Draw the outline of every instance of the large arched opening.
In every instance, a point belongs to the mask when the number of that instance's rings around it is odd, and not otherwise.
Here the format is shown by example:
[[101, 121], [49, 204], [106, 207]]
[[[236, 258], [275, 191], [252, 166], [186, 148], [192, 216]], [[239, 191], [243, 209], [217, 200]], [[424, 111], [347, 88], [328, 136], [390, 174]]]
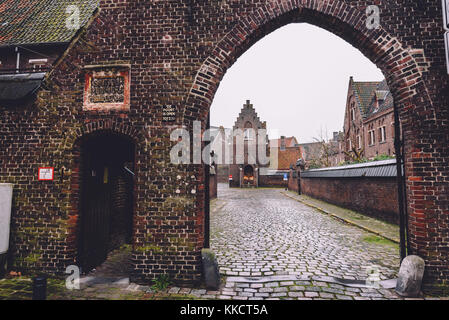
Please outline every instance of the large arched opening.
[[[369, 29], [366, 24], [367, 18], [366, 13], [342, 3], [333, 1], [313, 1], [302, 3], [277, 1], [257, 9], [254, 13], [242, 18], [238, 24], [219, 42], [205, 61], [197, 74], [189, 95], [187, 101], [189, 116], [184, 118], [185, 127], [191, 127], [190, 120], [192, 116], [202, 120], [204, 130], [207, 126], [207, 119], [212, 102], [219, 85], [226, 72], [236, 61], [243, 54], [255, 43], [266, 35], [277, 29], [290, 23], [301, 22], [306, 22], [330, 31], [358, 49], [382, 71], [395, 101], [395, 112], [402, 125], [405, 165], [405, 175], [408, 182], [405, 193], [409, 212], [408, 223], [410, 253], [420, 252], [426, 257], [426, 248], [422, 246], [422, 242], [418, 241], [421, 226], [414, 223], [414, 208], [409, 204], [415, 202], [411, 191], [414, 182], [408, 178], [420, 173], [412, 164], [407, 162], [411, 157], [411, 150], [416, 147], [416, 136], [413, 128], [425, 124], [412, 112], [418, 108], [432, 105], [422, 78], [422, 71], [426, 68], [425, 64], [418, 64], [417, 59], [423, 53], [411, 48], [404, 48], [399, 41], [382, 28]], [[198, 216], [204, 216], [205, 226], [209, 225], [207, 213], [199, 209]], [[198, 196], [199, 203], [204, 201], [205, 197], [201, 192]], [[200, 169], [198, 174], [204, 178], [207, 174]], [[405, 234], [400, 235], [405, 239]]]

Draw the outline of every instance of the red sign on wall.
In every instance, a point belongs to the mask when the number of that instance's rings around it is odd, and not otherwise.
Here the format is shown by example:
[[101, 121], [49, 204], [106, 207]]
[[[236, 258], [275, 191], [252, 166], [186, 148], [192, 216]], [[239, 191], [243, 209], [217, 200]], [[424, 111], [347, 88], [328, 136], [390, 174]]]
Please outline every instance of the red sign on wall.
[[38, 179], [40, 181], [53, 181], [54, 179], [54, 167], [41, 167], [39, 168]]

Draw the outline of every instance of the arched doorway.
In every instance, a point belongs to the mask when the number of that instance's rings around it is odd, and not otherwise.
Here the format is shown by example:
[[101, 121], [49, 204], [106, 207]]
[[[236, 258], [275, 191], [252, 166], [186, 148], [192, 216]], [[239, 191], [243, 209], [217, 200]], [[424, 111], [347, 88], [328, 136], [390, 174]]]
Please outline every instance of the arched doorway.
[[100, 265], [106, 260], [108, 253], [126, 244], [130, 244], [132, 240], [134, 172], [135, 146], [133, 142], [125, 136], [109, 132], [96, 132], [83, 139], [81, 144], [80, 197], [79, 211], [80, 219], [78, 243], [78, 260], [84, 274]]
[[254, 168], [250, 165], [246, 165], [244, 168], [243, 173], [243, 185], [246, 186], [254, 186], [255, 184]]

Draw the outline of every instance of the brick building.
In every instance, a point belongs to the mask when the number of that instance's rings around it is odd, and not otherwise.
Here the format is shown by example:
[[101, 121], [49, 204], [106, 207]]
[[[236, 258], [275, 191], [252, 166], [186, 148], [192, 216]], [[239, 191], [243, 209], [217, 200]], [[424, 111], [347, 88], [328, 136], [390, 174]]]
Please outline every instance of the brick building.
[[[270, 139], [266, 136], [262, 139], [259, 135], [258, 129], [267, 129], [266, 122], [261, 122], [257, 114], [253, 105], [248, 100], [242, 109], [236, 120], [232, 130], [221, 127], [211, 127], [212, 142], [211, 148], [214, 152], [219, 173], [218, 181], [223, 182], [229, 182], [231, 187], [241, 187], [248, 186], [252, 187], [265, 186], [284, 186], [286, 183], [283, 179], [291, 167], [295, 167], [296, 163], [303, 153], [295, 137], [288, 137], [282, 136], [278, 139]], [[238, 129], [242, 130], [244, 137], [244, 142], [243, 157], [239, 161], [238, 148], [238, 137], [233, 136]], [[263, 146], [265, 154], [269, 162], [261, 165], [259, 161], [259, 148]], [[255, 147], [250, 151], [249, 143], [253, 143]]]
[[394, 107], [392, 95], [385, 80], [381, 82], [355, 82], [351, 76], [349, 83], [347, 103], [345, 111], [344, 132], [344, 150], [349, 153], [354, 148], [363, 152], [363, 156], [368, 159], [372, 159], [379, 155], [393, 156], [395, 151], [394, 146]]
[[276, 169], [279, 170], [288, 171], [291, 167], [295, 167], [297, 162], [302, 156], [303, 152], [295, 136], [289, 137], [281, 136], [281, 139], [270, 139], [270, 149], [275, 148], [277, 149], [275, 153], [278, 160], [272, 159], [277, 162]]
[[267, 145], [268, 137], [261, 137], [259, 134], [259, 130], [267, 129], [266, 122], [262, 122], [259, 118], [252, 104], [248, 100], [241, 110], [236, 120], [232, 130], [235, 132], [240, 129], [243, 134], [243, 154], [239, 156], [238, 145], [241, 144], [240, 137], [234, 134], [232, 148], [233, 148], [232, 157], [229, 169], [229, 173], [232, 178], [230, 182], [230, 187], [242, 187], [244, 186], [259, 187], [259, 181], [260, 169], [269, 165], [260, 163], [258, 155], [260, 146], [265, 149], [265, 155], [269, 154]]
[[[66, 9], [47, 17], [39, 3], [49, 6], [52, 1], [10, 0], [2, 3], [0, 17], [14, 10], [34, 10], [29, 23], [19, 29], [29, 34], [41, 23], [52, 32], [39, 42], [71, 42], [53, 65], [29, 105], [0, 105], [0, 182], [14, 184], [14, 194], [9, 259], [15, 270], [35, 270], [62, 274], [69, 264], [97, 264], [88, 257], [98, 249], [89, 238], [99, 231], [104, 235], [110, 234], [96, 227], [89, 230], [85, 212], [96, 208], [92, 201], [102, 199], [124, 188], [132, 203], [132, 280], [143, 284], [165, 273], [175, 282], [198, 282], [201, 278], [201, 250], [205, 244], [206, 213], [205, 170], [202, 164], [175, 164], [170, 161], [170, 150], [177, 143], [170, 138], [174, 128], [193, 128], [194, 120], [201, 120], [203, 131], [207, 126], [210, 105], [223, 76], [239, 57], [265, 35], [289, 23], [306, 22], [326, 29], [353, 45], [382, 70], [400, 116], [403, 134], [408, 217], [409, 254], [418, 254], [426, 261], [424, 289], [442, 290], [449, 286], [449, 201], [447, 196], [449, 188], [449, 101], [441, 1], [376, 1], [382, 15], [379, 28], [368, 28], [366, 8], [373, 1], [349, 0], [252, 0], [191, 2], [174, 0], [160, 1], [128, 0], [100, 1], [99, 8], [87, 17], [81, 28], [60, 39], [49, 35], [66, 33]], [[54, 167], [54, 180], [42, 181], [38, 180], [39, 167]], [[0, 25], [0, 46], [19, 44], [21, 37], [9, 37], [6, 45], [3, 35], [6, 26]], [[104, 193], [92, 200], [89, 192], [97, 184]], [[55, 1], [70, 6], [72, 1]]]

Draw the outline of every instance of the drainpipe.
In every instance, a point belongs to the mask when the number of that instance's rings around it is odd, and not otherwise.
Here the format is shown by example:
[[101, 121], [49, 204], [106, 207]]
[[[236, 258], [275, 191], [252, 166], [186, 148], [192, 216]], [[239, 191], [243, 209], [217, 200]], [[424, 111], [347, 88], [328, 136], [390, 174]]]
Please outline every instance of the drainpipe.
[[404, 196], [403, 201], [404, 199], [404, 208], [405, 222], [406, 242], [406, 246], [407, 254], [411, 254], [411, 249], [410, 245], [409, 232], [408, 233], [409, 228], [408, 207], [408, 203], [406, 194], [406, 184], [405, 169], [405, 165], [406, 161], [404, 156], [405, 154], [405, 139], [403, 130], [399, 130], [401, 131], [402, 149], [402, 160], [404, 172], [402, 179], [402, 188]]
[[[209, 249], [210, 247], [210, 163], [210, 159], [208, 159], [207, 163], [204, 164], [205, 176], [205, 212], [204, 231], [205, 229], [204, 238], [204, 248]], [[210, 130], [210, 112], [207, 119], [207, 121], [206, 130]], [[209, 136], [210, 138], [210, 134], [209, 132]]]
[[399, 118], [399, 113], [395, 104], [394, 108], [395, 128], [395, 141], [394, 141], [396, 157], [397, 177], [398, 198], [399, 202], [400, 233], [400, 250], [401, 262], [407, 255], [407, 251], [406, 246], [408, 246], [407, 235], [407, 217], [405, 205], [405, 180], [403, 174], [405, 172], [402, 149], [401, 144], [403, 145], [403, 141], [401, 141], [401, 132]]
[[19, 73], [20, 71], [20, 52], [18, 47], [16, 47], [15, 50], [17, 56], [16, 63], [16, 73]]

